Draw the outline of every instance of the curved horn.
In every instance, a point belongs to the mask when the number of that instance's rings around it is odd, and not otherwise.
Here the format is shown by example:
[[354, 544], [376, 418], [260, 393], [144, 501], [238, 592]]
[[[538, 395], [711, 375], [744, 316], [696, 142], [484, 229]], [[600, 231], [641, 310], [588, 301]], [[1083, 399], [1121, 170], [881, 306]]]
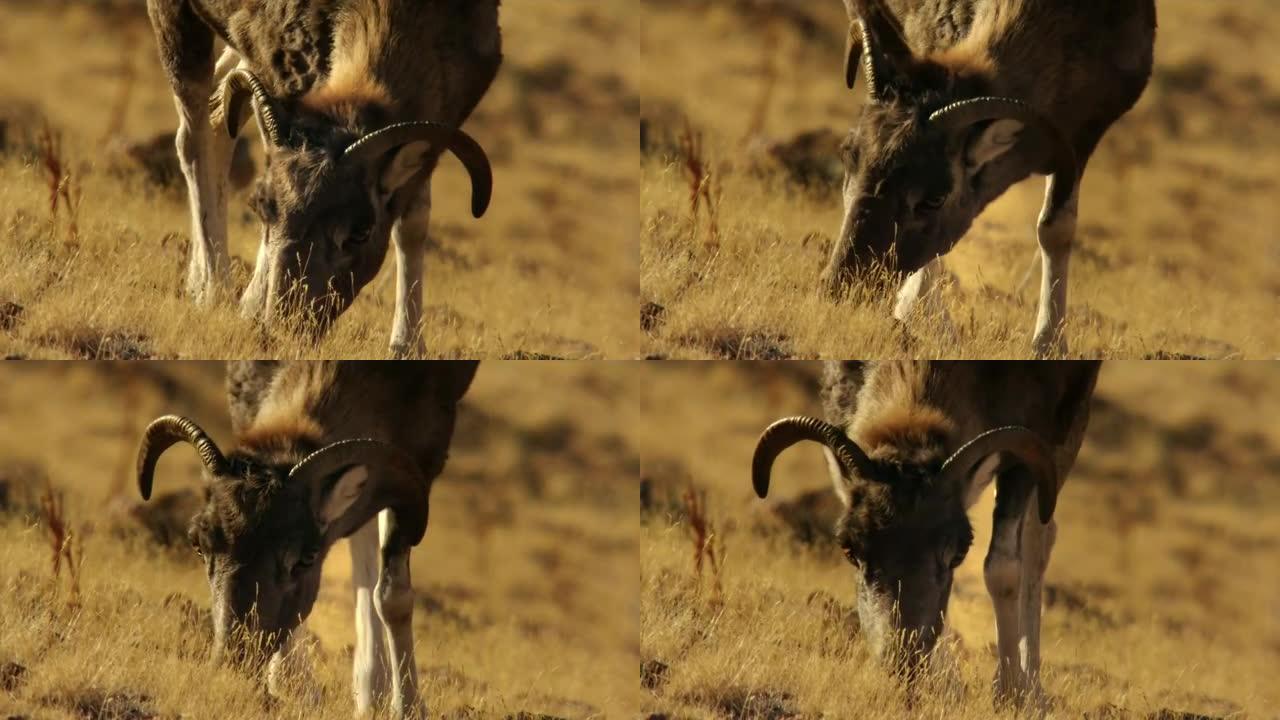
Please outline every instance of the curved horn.
[[472, 181], [472, 213], [477, 218], [483, 216], [489, 204], [492, 190], [492, 171], [485, 151], [474, 139], [462, 130], [426, 120], [394, 124], [368, 134], [352, 143], [342, 155], [345, 160], [367, 163], [375, 161], [394, 149], [412, 142], [426, 142], [433, 147], [444, 147], [453, 153], [464, 165]]
[[149, 500], [152, 490], [155, 467], [161, 454], [175, 443], [185, 441], [194, 446], [206, 468], [215, 474], [222, 474], [227, 469], [227, 461], [216, 444], [203, 429], [190, 419], [175, 415], [167, 415], [156, 419], [146, 428], [139, 448], [137, 462], [137, 480], [140, 493], [144, 500]]
[[391, 509], [393, 518], [391, 536], [411, 546], [418, 545], [425, 532], [428, 514], [428, 485], [415, 461], [401, 449], [383, 441], [368, 439], [353, 439], [336, 442], [312, 453], [296, 464], [289, 472], [289, 480], [314, 485], [344, 470], [357, 465], [367, 466], [370, 476], [358, 514], [351, 526], [342, 530], [343, 534], [350, 534], [383, 509]]
[[953, 103], [934, 112], [929, 118], [930, 122], [949, 132], [957, 132], [965, 130], [980, 122], [1001, 119], [1017, 120], [1039, 132], [1051, 142], [1053, 187], [1050, 191], [1050, 218], [1071, 198], [1078, 178], [1078, 165], [1074, 149], [1056, 125], [1025, 102], [1016, 99], [996, 97], [979, 97]]
[[1045, 524], [1051, 519], [1055, 508], [1058, 491], [1058, 475], [1050, 447], [1035, 433], [1026, 427], [1008, 426], [987, 431], [978, 435], [955, 452], [945, 462], [939, 473], [940, 482], [967, 480], [981, 462], [992, 454], [1001, 452], [1013, 455], [1031, 471], [1037, 483], [1040, 522]]
[[261, 122], [264, 135], [276, 146], [281, 145], [282, 139], [280, 127], [275, 114], [275, 102], [256, 76], [246, 69], [238, 68], [229, 73], [223, 81], [212, 115], [212, 123], [216, 128], [220, 123], [224, 126], [230, 137], [235, 138], [248, 118], [246, 111], [246, 102], [251, 101]]
[[[854, 89], [856, 82], [858, 68], [862, 61], [865, 42], [865, 27], [860, 23], [851, 23], [847, 39], [845, 65], [844, 70], [846, 85], [849, 89]], [[868, 86], [871, 87], [871, 78], [868, 76]]]
[[850, 43], [846, 60], [846, 82], [852, 88], [853, 82], [852, 64], [857, 61], [854, 55], [855, 49], [860, 50], [863, 69], [868, 85], [868, 92], [873, 102], [881, 102], [885, 99], [888, 88], [886, 81], [890, 79], [889, 69], [907, 69], [914, 57], [898, 21], [882, 4], [880, 0], [856, 0], [850, 5], [856, 17], [850, 17], [858, 26], [861, 44], [857, 43], [851, 32]]
[[874, 477], [874, 466], [859, 446], [846, 436], [838, 426], [813, 417], [797, 416], [779, 420], [771, 424], [760, 436], [752, 459], [752, 483], [758, 497], [765, 498], [768, 492], [772, 465], [778, 455], [791, 446], [805, 440], [817, 442], [829, 447], [846, 471], [867, 478]]

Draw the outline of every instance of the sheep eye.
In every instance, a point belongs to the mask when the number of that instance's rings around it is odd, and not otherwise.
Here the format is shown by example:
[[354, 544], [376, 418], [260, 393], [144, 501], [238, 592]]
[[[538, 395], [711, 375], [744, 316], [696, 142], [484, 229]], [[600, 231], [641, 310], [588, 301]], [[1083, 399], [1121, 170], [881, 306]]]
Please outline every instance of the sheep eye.
[[300, 556], [296, 564], [295, 568], [300, 569], [304, 569], [312, 567], [315, 563], [318, 557], [318, 550], [314, 549], [309, 549]]
[[351, 246], [359, 246], [365, 244], [369, 239], [370, 233], [366, 230], [358, 228], [353, 228], [347, 235], [347, 244]]
[[938, 195], [931, 195], [924, 198], [921, 202], [921, 207], [929, 211], [935, 211], [941, 209], [946, 200], [946, 196], [943, 193]]
[[249, 206], [262, 223], [269, 224], [274, 223], [277, 218], [277, 209], [275, 201], [266, 193], [268, 192], [260, 187], [253, 194], [249, 200]]
[[859, 565], [859, 561], [852, 546], [843, 546], [842, 551], [847, 560], [854, 565]]

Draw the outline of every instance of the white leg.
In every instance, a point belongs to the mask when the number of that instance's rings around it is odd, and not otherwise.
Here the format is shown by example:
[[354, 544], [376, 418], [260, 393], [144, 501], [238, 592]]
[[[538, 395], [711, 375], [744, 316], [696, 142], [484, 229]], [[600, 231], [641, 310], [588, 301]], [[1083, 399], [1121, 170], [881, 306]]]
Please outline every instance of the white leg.
[[285, 698], [287, 684], [291, 682], [300, 686], [308, 701], [318, 703], [322, 701], [322, 694], [312, 679], [310, 669], [304, 662], [304, 653], [297, 647], [297, 637], [301, 629], [289, 634], [280, 647], [272, 656], [268, 664], [267, 681], [268, 693], [275, 698]]
[[[1038, 517], [1037, 494], [1033, 488], [1024, 503], [1018, 495], [1026, 490], [1015, 487], [1006, 489], [1013, 496], [1001, 498], [998, 491], [991, 544], [984, 567], [984, 574], [995, 612], [997, 635], [998, 661], [995, 684], [997, 702], [1011, 701], [1042, 715], [1048, 708], [1039, 683], [1040, 646], [1039, 640], [1042, 582], [1056, 532], [1056, 523], [1041, 524]], [[1020, 506], [1024, 512], [1015, 512]]]
[[268, 256], [265, 231], [258, 251], [252, 276], [248, 283], [240, 301], [240, 316], [246, 319], [250, 319], [263, 317], [263, 312], [266, 307], [269, 274], [268, 265]]
[[1019, 548], [1019, 522], [1017, 517], [1000, 516], [999, 507], [993, 525], [991, 544], [984, 565], [984, 579], [993, 604], [996, 625], [998, 657], [995, 681], [995, 692], [998, 702], [1015, 698], [1026, 683], [1019, 655], [1019, 640], [1022, 634], [1019, 604], [1019, 586], [1022, 575]]
[[1033, 346], [1037, 355], [1043, 357], [1051, 354], [1064, 355], [1067, 349], [1063, 332], [1066, 312], [1069, 260], [1076, 229], [1078, 208], [1078, 186], [1070, 199], [1054, 217], [1048, 217], [1054, 178], [1050, 178], [1047, 186], [1045, 203], [1038, 227], [1038, 240], [1042, 262], [1041, 290]]
[[379, 701], [385, 697], [390, 684], [388, 656], [385, 641], [385, 629], [375, 606], [374, 595], [378, 577], [379, 553], [378, 523], [372, 520], [348, 538], [352, 561], [352, 585], [355, 597], [355, 615], [356, 641], [353, 660], [353, 685], [357, 715], [370, 713]]
[[209, 100], [216, 82], [240, 60], [232, 50], [219, 57], [211, 83], [187, 88], [174, 98], [180, 122], [175, 137], [180, 166], [188, 188], [192, 225], [191, 247], [186, 283], [187, 293], [199, 304], [210, 303], [225, 284], [229, 261], [226, 237], [226, 192], [233, 141], [223, 129], [210, 127]]
[[894, 318], [905, 323], [917, 306], [927, 317], [938, 318], [946, 335], [954, 335], [954, 329], [942, 299], [940, 282], [946, 274], [941, 258], [935, 258], [923, 268], [910, 275], [898, 291], [894, 314]]
[[430, 210], [430, 189], [429, 184], [424, 187], [421, 199], [411, 205], [393, 227], [392, 238], [395, 248], [397, 280], [396, 285], [396, 303], [390, 348], [392, 355], [398, 358], [416, 355], [421, 356], [425, 351], [420, 328], [422, 317], [425, 248], [428, 238], [428, 225]]
[[1013, 294], [1015, 298], [1020, 299], [1024, 291], [1031, 281], [1037, 270], [1042, 269], [1042, 264], [1041, 255], [1038, 245], [1033, 254], [1030, 262], [1026, 268], [1021, 278], [1015, 287]]
[[394, 718], [426, 717], [426, 710], [420, 701], [412, 627], [413, 599], [409, 562], [409, 548], [395, 553], [386, 549], [389, 530], [389, 510], [379, 514], [379, 532], [382, 549], [382, 567], [375, 594], [377, 611], [386, 628], [386, 636], [392, 664], [392, 693], [390, 709]]
[[1041, 713], [1047, 711], [1047, 702], [1039, 683], [1041, 605], [1043, 578], [1056, 535], [1056, 523], [1051, 519], [1047, 525], [1040, 523], [1034, 493], [1023, 522], [1022, 535], [1022, 574], [1019, 593], [1022, 633], [1020, 644], [1021, 656], [1021, 666], [1027, 685], [1022, 691], [1026, 704], [1032, 709]]
[[268, 664], [267, 681], [267, 686], [269, 694], [275, 697], [282, 697], [284, 677], [286, 673], [288, 659], [294, 644], [294, 638], [291, 632], [281, 646], [272, 656]]

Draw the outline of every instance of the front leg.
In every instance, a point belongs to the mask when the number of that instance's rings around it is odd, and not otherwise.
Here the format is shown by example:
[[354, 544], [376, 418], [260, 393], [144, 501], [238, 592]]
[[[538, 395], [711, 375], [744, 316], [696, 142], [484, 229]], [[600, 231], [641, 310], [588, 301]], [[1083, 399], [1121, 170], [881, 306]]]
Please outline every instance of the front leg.
[[929, 262], [925, 267], [911, 274], [899, 289], [893, 317], [905, 325], [913, 312], [917, 309], [927, 317], [937, 319], [941, 326], [944, 336], [954, 338], [956, 332], [942, 299], [941, 280], [947, 275], [940, 256]]
[[1045, 203], [1038, 223], [1038, 241], [1042, 263], [1042, 283], [1033, 346], [1037, 356], [1065, 355], [1067, 348], [1064, 332], [1070, 254], [1076, 231], [1079, 193], [1078, 185], [1074, 188], [1069, 200], [1055, 213], [1051, 206], [1056, 178], [1051, 177], [1047, 184]]
[[984, 565], [984, 575], [995, 613], [997, 636], [998, 662], [995, 681], [995, 695], [998, 703], [1011, 702], [1042, 715], [1048, 708], [1039, 683], [1039, 638], [1042, 580], [1056, 532], [1054, 521], [1046, 525], [1039, 522], [1036, 490], [1010, 483], [998, 487], [990, 549]]
[[323, 701], [323, 695], [313, 678], [310, 666], [305, 659], [305, 654], [297, 643], [298, 634], [303, 631], [299, 628], [290, 633], [269, 660], [267, 672], [267, 689], [270, 696], [281, 700], [287, 696], [289, 687], [300, 688], [306, 700], [315, 705]]
[[1027, 683], [1024, 693], [1024, 704], [1040, 716], [1048, 711], [1048, 703], [1040, 683], [1040, 630], [1043, 578], [1056, 536], [1056, 523], [1052, 518], [1048, 524], [1040, 524], [1034, 492], [1022, 527], [1022, 558], [1019, 596], [1022, 627], [1022, 638], [1020, 642], [1022, 667]]
[[984, 563], [984, 578], [993, 606], [996, 627], [998, 655], [994, 686], [997, 704], [1018, 699], [1027, 686], [1027, 681], [1020, 657], [1019, 641], [1022, 635], [1021, 611], [1019, 605], [1019, 588], [1022, 572], [1019, 544], [1022, 513], [1018, 512], [1024, 505], [1018, 488], [1009, 488], [1009, 493], [998, 487], [990, 547]]
[[269, 288], [270, 270], [268, 264], [270, 260], [267, 244], [267, 235], [264, 230], [260, 243], [252, 275], [241, 297], [239, 308], [241, 317], [248, 320], [257, 319], [266, 320], [266, 312]]
[[355, 599], [355, 615], [356, 641], [353, 656], [353, 686], [357, 716], [372, 713], [377, 704], [385, 697], [391, 683], [386, 644], [386, 632], [375, 605], [376, 589], [379, 573], [379, 533], [377, 520], [372, 520], [347, 538], [352, 560], [352, 583]]
[[428, 228], [431, 203], [429, 181], [418, 196], [409, 206], [393, 227], [392, 238], [395, 247], [396, 267], [396, 301], [390, 348], [391, 354], [397, 358], [420, 356], [426, 351], [421, 335], [425, 251], [428, 240]]
[[427, 714], [419, 695], [418, 682], [412, 625], [413, 604], [414, 600], [409, 565], [410, 549], [389, 541], [391, 516], [385, 511], [378, 516], [382, 551], [382, 566], [375, 594], [377, 611], [386, 628], [386, 637], [392, 665], [392, 694], [390, 708], [394, 718], [426, 718]]
[[[179, 121], [175, 142], [179, 163], [187, 186], [192, 225], [186, 291], [198, 304], [206, 304], [214, 300], [225, 283], [229, 260], [226, 244], [226, 189], [232, 146], [231, 137], [210, 127], [209, 106], [216, 75], [213, 59], [213, 33], [196, 15], [186, 0], [149, 0], [148, 9], [164, 68], [172, 88]], [[230, 49], [218, 63], [218, 70], [239, 60]]]

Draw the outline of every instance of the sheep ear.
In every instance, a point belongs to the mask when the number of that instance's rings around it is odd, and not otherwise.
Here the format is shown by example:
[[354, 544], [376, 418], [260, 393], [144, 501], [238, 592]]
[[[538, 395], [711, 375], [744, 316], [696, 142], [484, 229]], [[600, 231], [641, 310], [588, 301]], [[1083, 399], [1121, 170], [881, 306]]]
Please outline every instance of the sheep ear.
[[381, 174], [379, 182], [380, 188], [384, 195], [388, 196], [392, 195], [426, 167], [431, 143], [423, 142], [410, 142], [396, 149], [389, 153], [389, 159]]
[[827, 462], [830, 478], [832, 482], [833, 489], [845, 507], [848, 508], [851, 496], [850, 489], [852, 484], [850, 479], [845, 476], [841, 466], [834, 454], [829, 448], [823, 447], [824, 455]]
[[971, 507], [991, 483], [995, 476], [995, 472], [999, 462], [999, 454], [995, 453], [989, 456], [979, 464], [970, 477], [968, 486], [965, 491], [965, 507]]
[[1015, 145], [1024, 126], [1020, 121], [1009, 119], [1001, 119], [993, 122], [974, 134], [966, 149], [965, 162], [971, 176], [979, 171], [987, 164], [1010, 150]]
[[354, 525], [359, 525], [352, 519], [357, 516], [364, 517], [367, 513], [361, 513], [361, 507], [367, 503], [369, 473], [365, 465], [355, 465], [327, 478], [320, 486], [313, 500], [317, 518], [326, 535], [332, 535], [334, 540], [344, 537], [357, 529]]

